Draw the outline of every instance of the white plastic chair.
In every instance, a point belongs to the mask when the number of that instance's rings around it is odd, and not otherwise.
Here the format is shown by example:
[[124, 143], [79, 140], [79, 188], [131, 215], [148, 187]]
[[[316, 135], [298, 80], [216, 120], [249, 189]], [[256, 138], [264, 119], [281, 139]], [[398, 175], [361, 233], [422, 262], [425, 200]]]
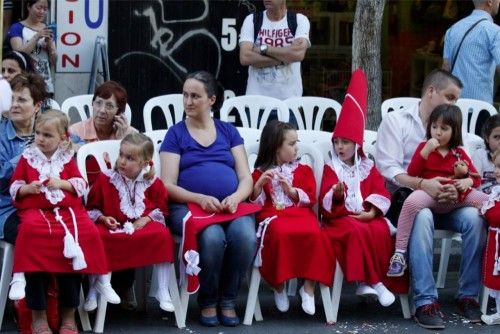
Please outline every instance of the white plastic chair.
[[14, 246], [0, 239], [0, 247], [3, 251], [2, 260], [2, 266], [0, 280], [0, 331], [2, 326], [5, 309], [8, 297], [8, 295], [12, 273], [13, 265]]
[[[250, 281], [250, 285], [248, 294], [246, 307], [243, 324], [251, 326], [254, 316], [256, 321], [262, 321], [263, 319], [260, 308], [260, 304], [258, 300], [258, 292], [261, 279], [261, 275], [259, 270], [257, 267], [253, 267]], [[301, 157], [301, 162], [308, 164], [313, 168], [316, 181], [318, 183], [317, 194], [319, 191], [319, 185], [321, 181], [323, 166], [324, 162], [323, 161], [322, 154], [312, 145], [299, 142], [299, 157]], [[328, 286], [320, 284], [320, 290], [327, 323], [331, 323], [334, 322], [330, 293]], [[259, 147], [259, 143], [255, 143], [248, 146], [247, 154], [248, 156], [257, 154]]]
[[[324, 120], [326, 110], [330, 108], [334, 110], [337, 120], [340, 114], [341, 108], [340, 103], [332, 99], [321, 97], [306, 96], [304, 97], [295, 97], [282, 101], [288, 106], [289, 110], [296, 118], [299, 130], [321, 130], [322, 121]], [[283, 121], [288, 122], [290, 114], [288, 114], [288, 119], [285, 114]]]
[[[487, 111], [490, 116], [495, 115], [498, 113], [494, 106], [487, 102], [473, 99], [462, 98], [457, 100], [456, 105], [461, 108], [462, 114], [462, 133], [468, 132], [474, 134], [476, 130], [477, 121], [480, 113], [483, 110]], [[470, 122], [469, 120], [469, 114], [471, 114]]]
[[332, 134], [333, 133], [324, 131], [316, 130], [307, 130], [299, 129], [297, 131], [299, 142], [307, 144], [314, 144], [318, 142], [328, 141], [331, 143], [332, 138]]
[[[86, 144], [80, 147], [77, 153], [77, 164], [81, 174], [86, 180], [86, 161], [89, 156], [93, 156], [97, 161], [101, 170], [107, 169], [104, 155], [106, 152], [109, 156], [110, 161], [113, 165], [119, 154], [120, 140], [108, 140], [106, 141], [99, 141]], [[175, 310], [174, 312], [176, 321], [178, 328], [185, 328], [185, 318], [181, 305], [175, 270], [170, 270], [169, 290]], [[99, 297], [98, 306], [94, 327], [94, 333], [103, 333], [106, 314], [107, 304], [106, 299]], [[159, 161], [159, 157], [155, 158]]]
[[383, 101], [381, 107], [381, 116], [383, 120], [385, 117], [389, 112], [403, 110], [408, 108], [412, 106], [420, 101], [420, 98], [410, 97], [398, 97], [394, 98], [391, 98]]
[[153, 158], [153, 160], [155, 168], [157, 174], [159, 173], [161, 168], [160, 164], [159, 151], [161, 145], [164, 139], [167, 132], [167, 130], [151, 130], [153, 131], [145, 132], [144, 134], [152, 139], [153, 143], [155, 147]]
[[277, 116], [279, 120], [283, 120], [289, 112], [287, 106], [280, 100], [271, 97], [256, 95], [248, 95], [244, 96], [237, 96], [225, 100], [220, 110], [220, 119], [223, 121], [230, 122], [230, 115], [233, 114], [233, 109], [235, 109], [237, 114], [241, 117], [242, 127], [260, 129], [264, 127], [270, 116], [272, 110], [277, 110]]
[[[61, 111], [67, 114], [71, 121], [71, 124], [87, 119], [92, 116], [92, 102], [93, 94], [86, 94], [82, 95], [79, 95], [67, 98], [68, 99], [64, 100], [60, 108]], [[125, 110], [125, 115], [129, 126], [131, 123], [132, 113], [129, 105], [127, 102]], [[71, 117], [75, 114], [71, 109], [76, 109], [79, 118]]]
[[261, 131], [262, 130], [251, 128], [237, 127], [237, 129], [241, 137], [243, 138], [245, 147], [254, 143], [258, 143], [260, 141]]
[[167, 127], [169, 127], [181, 121], [182, 121], [184, 113], [183, 96], [182, 94], [169, 94], [165, 95], [157, 96], [152, 98], [147, 101], [143, 108], [143, 119], [146, 133], [153, 130], [152, 115], [154, 108], [160, 108], [165, 118]]
[[57, 101], [53, 100], [55, 99], [48, 98], [47, 101], [48, 106], [52, 109], [59, 110], [61, 110], [61, 108]]

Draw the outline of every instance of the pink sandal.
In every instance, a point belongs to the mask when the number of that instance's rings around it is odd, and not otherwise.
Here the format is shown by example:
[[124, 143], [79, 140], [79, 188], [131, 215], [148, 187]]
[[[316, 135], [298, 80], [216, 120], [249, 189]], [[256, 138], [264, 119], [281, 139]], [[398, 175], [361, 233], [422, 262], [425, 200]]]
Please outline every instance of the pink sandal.
[[76, 325], [74, 322], [64, 322], [61, 326], [59, 332], [59, 334], [77, 334], [79, 333]]
[[53, 333], [49, 327], [48, 323], [45, 321], [37, 321], [37, 322], [32, 324], [31, 326], [32, 332], [32, 334], [51, 334]]

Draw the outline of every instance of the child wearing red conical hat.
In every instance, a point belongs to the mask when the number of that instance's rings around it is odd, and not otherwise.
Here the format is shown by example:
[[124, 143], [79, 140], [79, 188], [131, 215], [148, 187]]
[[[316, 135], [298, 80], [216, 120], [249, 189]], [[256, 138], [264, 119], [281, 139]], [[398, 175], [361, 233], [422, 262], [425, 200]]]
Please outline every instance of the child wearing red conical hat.
[[389, 288], [400, 293], [407, 291], [407, 279], [388, 279], [385, 274], [384, 266], [388, 264], [392, 253], [393, 241], [391, 230], [392, 226], [384, 216], [390, 205], [390, 195], [384, 185], [384, 180], [374, 165], [373, 161], [366, 157], [362, 148], [367, 105], [367, 81], [364, 72], [359, 69], [353, 72], [337, 125], [333, 134], [332, 162], [324, 166], [320, 196], [321, 211], [325, 225], [325, 234], [334, 250], [347, 281], [358, 281], [357, 295], [365, 296], [372, 295], [384, 306], [389, 306], [396, 300]]

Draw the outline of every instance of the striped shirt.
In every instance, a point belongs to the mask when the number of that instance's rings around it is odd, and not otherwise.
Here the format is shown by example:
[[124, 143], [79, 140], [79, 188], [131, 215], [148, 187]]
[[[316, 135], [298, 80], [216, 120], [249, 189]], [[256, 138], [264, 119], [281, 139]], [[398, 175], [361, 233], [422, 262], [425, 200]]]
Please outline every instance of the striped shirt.
[[458, 47], [464, 35], [471, 26], [482, 18], [487, 18], [473, 28], [465, 38], [460, 49], [453, 72], [462, 82], [464, 86], [461, 95], [462, 98], [470, 98], [493, 103], [493, 86], [495, 69], [497, 65], [500, 65], [500, 27], [494, 23], [490, 14], [485, 11], [476, 9], [468, 16], [457, 22], [447, 30], [445, 37], [443, 57], [448, 63], [451, 69], [453, 59], [457, 52]]

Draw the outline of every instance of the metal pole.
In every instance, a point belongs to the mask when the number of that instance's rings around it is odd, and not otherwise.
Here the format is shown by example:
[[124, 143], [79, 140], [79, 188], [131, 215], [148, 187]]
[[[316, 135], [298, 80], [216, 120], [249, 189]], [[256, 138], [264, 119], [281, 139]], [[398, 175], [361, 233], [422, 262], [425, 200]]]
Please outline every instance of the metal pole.
[[[4, 11], [3, 7], [4, 3], [4, 0], [0, 0], [0, 23], [1, 21], [0, 30], [0, 36], [2, 36], [2, 43], [3, 41], [3, 29]], [[3, 45], [1, 45], [0, 50], [0, 62], [2, 61], [3, 57]]]

